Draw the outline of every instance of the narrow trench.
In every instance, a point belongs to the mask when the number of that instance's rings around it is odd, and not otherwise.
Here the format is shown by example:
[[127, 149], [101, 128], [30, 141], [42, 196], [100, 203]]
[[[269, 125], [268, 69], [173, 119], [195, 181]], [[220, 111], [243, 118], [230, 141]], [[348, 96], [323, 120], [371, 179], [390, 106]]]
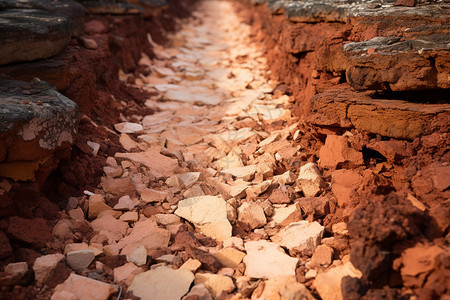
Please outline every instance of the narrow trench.
[[[81, 119], [81, 125], [89, 124], [80, 134], [84, 147], [72, 152], [75, 164], [62, 166], [51, 175], [44, 188], [47, 197], [62, 200], [58, 209], [49, 204], [47, 213], [56, 218], [47, 242], [38, 241], [39, 251], [26, 251], [27, 239], [12, 244], [22, 252], [16, 256], [33, 261], [33, 275], [27, 269], [17, 287], [0, 293], [0, 299], [137, 299], [146, 300], [185, 299], [342, 299], [341, 281], [347, 295], [363, 295], [371, 283], [403, 287], [397, 270], [390, 281], [367, 278], [353, 265], [365, 266], [370, 264], [359, 251], [373, 251], [381, 263], [373, 268], [391, 268], [392, 260], [400, 257], [389, 244], [385, 247], [358, 245], [356, 262], [350, 262], [351, 240], [347, 224], [353, 227], [353, 236], [385, 228], [372, 215], [388, 215], [390, 222], [416, 230], [429, 219], [392, 193], [408, 175], [411, 180], [417, 170], [403, 169], [400, 161], [415, 151], [404, 142], [342, 126], [334, 122], [322, 126], [322, 132], [305, 124], [293, 111], [294, 99], [290, 87], [271, 79], [266, 53], [252, 38], [252, 27], [243, 22], [232, 1], [207, 0], [199, 2], [191, 18], [180, 21], [180, 30], [169, 34], [165, 46], [155, 43], [149, 35], [154, 57], [143, 54], [136, 70], [119, 71], [119, 80], [146, 102], [121, 102], [122, 114], [107, 118], [121, 120], [104, 133], [90, 136], [89, 129], [103, 122], [100, 118], [93, 120], [84, 114]], [[373, 92], [372, 99], [403, 99], [411, 102], [448, 103], [445, 91], [425, 92]], [[91, 176], [83, 191], [64, 185], [65, 175], [75, 182], [77, 170], [73, 165], [89, 168]], [[105, 144], [108, 148], [106, 165], [101, 164], [96, 152]], [[345, 71], [338, 74], [336, 84], [346, 84]], [[92, 155], [92, 160], [75, 161], [82, 153]], [[7, 234], [14, 235], [14, 229], [10, 220]], [[22, 222], [16, 228], [40, 224]], [[91, 141], [92, 137], [106, 140], [102, 144]], [[301, 53], [293, 57], [300, 61], [307, 54]], [[394, 207], [392, 215], [385, 213], [386, 207]], [[0, 274], [0, 283], [11, 278]], [[63, 189], [70, 196], [60, 199]], [[353, 214], [360, 202], [365, 206]], [[23, 265], [14, 265], [19, 273]], [[344, 158], [337, 157], [334, 151], [341, 153]], [[427, 238], [437, 234], [427, 232]], [[30, 184], [31, 194], [36, 188]]]

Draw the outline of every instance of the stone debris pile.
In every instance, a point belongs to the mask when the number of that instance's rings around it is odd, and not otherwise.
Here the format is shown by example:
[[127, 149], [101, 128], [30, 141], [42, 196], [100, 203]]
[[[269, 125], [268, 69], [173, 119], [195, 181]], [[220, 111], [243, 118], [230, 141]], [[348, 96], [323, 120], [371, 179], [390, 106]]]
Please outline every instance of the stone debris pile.
[[[275, 82], [267, 79], [267, 67], [264, 51], [249, 43], [250, 27], [241, 22], [229, 1], [205, 1], [200, 3], [193, 19], [170, 37], [170, 47], [164, 48], [154, 43], [155, 59], [143, 56], [138, 66], [146, 72], [136, 77], [123, 73], [122, 80], [129, 85], [147, 91], [151, 95], [145, 105], [156, 113], [150, 115], [126, 117], [114, 126], [124, 151], [108, 157], [98, 189], [85, 192], [86, 196], [70, 198], [53, 229], [42, 219], [10, 221], [6, 233], [21, 242], [32, 245], [47, 255], [37, 254], [31, 269], [23, 262], [10, 263], [0, 275], [1, 285], [12, 287], [34, 272], [35, 285], [47, 292], [50, 299], [91, 299], [106, 300], [120, 293], [123, 299], [266, 299], [344, 299], [352, 291], [341, 291], [342, 282], [359, 282], [366, 279], [350, 258], [349, 231], [360, 240], [366, 238], [353, 223], [346, 224], [355, 208], [354, 198], [368, 181], [378, 179], [373, 171], [357, 169], [365, 163], [363, 152], [350, 147], [353, 136], [349, 131], [343, 135], [327, 134], [322, 147], [318, 135], [305, 128], [291, 112], [292, 100]], [[401, 278], [412, 280], [416, 274], [429, 274], [432, 270], [426, 263], [413, 267], [407, 257], [423, 247], [429, 260], [445, 252], [443, 247], [421, 245], [403, 254], [397, 264]], [[11, 252], [8, 239], [0, 233], [0, 257]], [[419, 216], [415, 211], [407, 210], [405, 216]], [[25, 221], [29, 228], [24, 234], [20, 229]], [[382, 241], [375, 240], [372, 247], [381, 247]], [[368, 212], [360, 212], [359, 217], [370, 217]], [[2, 190], [8, 188], [6, 182], [0, 184]]]

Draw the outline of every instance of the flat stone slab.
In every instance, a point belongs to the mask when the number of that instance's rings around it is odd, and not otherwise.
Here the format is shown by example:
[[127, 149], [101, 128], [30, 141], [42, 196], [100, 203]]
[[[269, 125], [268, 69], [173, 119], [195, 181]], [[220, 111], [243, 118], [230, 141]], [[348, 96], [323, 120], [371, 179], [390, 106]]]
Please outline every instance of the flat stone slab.
[[357, 90], [385, 90], [400, 91], [430, 89], [448, 89], [450, 85], [449, 77], [450, 71], [450, 34], [442, 34], [424, 37], [420, 39], [403, 40], [399, 37], [377, 37], [367, 41], [344, 44], [344, 52], [348, 57], [350, 65], [346, 72], [347, 80], [352, 87]]
[[71, 35], [71, 23], [70, 18], [64, 15], [47, 12], [42, 10], [26, 9], [9, 9], [11, 10], [0, 11], [0, 65], [19, 62], [48, 58], [57, 54], [70, 42]]
[[69, 17], [71, 21], [71, 25], [72, 33], [75, 37], [82, 33], [83, 27], [83, 20], [85, 15], [84, 8], [81, 4], [76, 1], [72, 0], [28, 0], [24, 1], [10, 0], [2, 0], [0, 3], [0, 10], [15, 9], [34, 9], [46, 11], [52, 13], [65, 15]]
[[421, 135], [428, 134], [434, 131], [441, 124], [449, 124], [450, 118], [450, 104], [428, 104], [409, 102], [400, 100], [382, 99], [373, 99], [367, 94], [353, 91], [345, 85], [340, 86], [326, 91], [320, 94], [314, 96], [311, 100], [311, 113], [307, 120], [310, 124], [325, 127], [355, 128], [361, 131], [366, 131], [383, 136], [401, 139], [413, 139]]
[[42, 81], [35, 81], [31, 83], [2, 79], [0, 83], [0, 176], [10, 177], [16, 180], [29, 180], [34, 178], [34, 173], [42, 163], [51, 156], [53, 152], [69, 145], [73, 142], [79, 116], [78, 106], [71, 100], [56, 91], [49, 85]]

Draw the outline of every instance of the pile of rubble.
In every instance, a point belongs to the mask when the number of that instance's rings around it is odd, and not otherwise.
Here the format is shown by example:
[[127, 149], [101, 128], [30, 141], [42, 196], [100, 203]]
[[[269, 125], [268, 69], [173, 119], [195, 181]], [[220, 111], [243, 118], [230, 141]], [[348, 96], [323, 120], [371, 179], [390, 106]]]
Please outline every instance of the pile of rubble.
[[[293, 88], [268, 79], [272, 53], [251, 43], [252, 27], [242, 23], [230, 1], [203, 1], [182, 29], [168, 38], [168, 48], [147, 39], [153, 56], [142, 54], [135, 70], [117, 68], [120, 84], [146, 95], [145, 109], [153, 114], [130, 110], [118, 117], [122, 120], [110, 129], [103, 128], [105, 140], [114, 137], [117, 145], [86, 134], [81, 147], [84, 157], [107, 156], [100, 183], [85, 190], [83, 196], [72, 195], [58, 206], [43, 196], [37, 202], [20, 204], [21, 215], [0, 220], [0, 258], [4, 259], [0, 276], [1, 297], [9, 299], [161, 299], [368, 299], [420, 297], [427, 300], [448, 294], [449, 246], [449, 166], [444, 160], [449, 154], [444, 129], [405, 137], [420, 139], [413, 143], [403, 140], [389, 140], [382, 133], [366, 131], [361, 119], [338, 119], [342, 124], [326, 120], [334, 114], [322, 111], [325, 117], [316, 116], [317, 123], [306, 123], [294, 113], [295, 105], [302, 102], [288, 92]], [[334, 90], [327, 96], [326, 91], [314, 97], [313, 106], [322, 97], [337, 107], [341, 103]], [[64, 102], [63, 96], [46, 88], [35, 91], [33, 86], [24, 86], [21, 93], [51, 93]], [[3, 178], [0, 182], [0, 197], [6, 197], [15, 183]], [[77, 181], [77, 170], [66, 169], [65, 179]], [[448, 116], [445, 104], [443, 110], [426, 110], [432, 116]], [[99, 126], [86, 115], [81, 120], [92, 128]], [[89, 2], [88, 8], [95, 12], [99, 7]], [[318, 72], [313, 77], [317, 80], [327, 72]], [[346, 98], [349, 86], [340, 87]], [[449, 126], [437, 120], [432, 126]], [[410, 167], [415, 162], [420, 162], [420, 169]], [[442, 152], [441, 162], [432, 158]], [[335, 15], [336, 21], [342, 22], [342, 15]], [[30, 104], [10, 96], [25, 106]], [[282, 1], [295, 6], [298, 2]], [[400, 126], [400, 132], [415, 132], [406, 130]]]

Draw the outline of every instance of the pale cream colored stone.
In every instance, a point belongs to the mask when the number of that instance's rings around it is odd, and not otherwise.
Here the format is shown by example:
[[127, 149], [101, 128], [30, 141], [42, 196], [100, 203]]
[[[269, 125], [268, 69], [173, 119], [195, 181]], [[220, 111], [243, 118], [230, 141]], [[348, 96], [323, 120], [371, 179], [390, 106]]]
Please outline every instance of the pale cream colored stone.
[[224, 248], [218, 252], [213, 254], [222, 264], [225, 267], [233, 268], [237, 268], [238, 266], [242, 261], [246, 254], [234, 248]]
[[290, 224], [275, 235], [271, 238], [273, 242], [278, 244], [289, 249], [293, 253], [298, 253], [302, 254], [311, 255], [320, 243], [324, 232], [324, 227], [317, 222], [299, 221]]
[[258, 241], [253, 241], [245, 243], [245, 247], [247, 254], [243, 261], [246, 265], [245, 275], [254, 278], [267, 278], [265, 279], [273, 278], [277, 276], [295, 276], [295, 271], [298, 259], [288, 256], [279, 245], [265, 240]]
[[347, 262], [339, 266], [334, 267], [324, 272], [317, 275], [315, 280], [314, 285], [318, 292], [320, 296], [323, 300], [342, 300], [343, 298], [341, 288], [341, 282], [344, 276], [348, 276], [356, 278], [361, 278], [362, 273], [353, 266], [348, 260]]
[[146, 272], [142, 273], [136, 275], [128, 289], [133, 295], [141, 298], [141, 300], [178, 300], [189, 291], [189, 287], [194, 279], [192, 272], [186, 269], [182, 269], [174, 270], [165, 266], [161, 266]]
[[195, 272], [201, 267], [201, 262], [195, 259], [189, 258], [180, 268], [180, 269], [184, 268], [189, 270], [190, 271], [194, 273]]
[[221, 275], [204, 273], [195, 273], [195, 279], [194, 283], [196, 284], [203, 283], [207, 289], [211, 292], [212, 296], [215, 298], [219, 297], [223, 292], [227, 293], [228, 292], [232, 292], [235, 288], [233, 281], [230, 277]]

